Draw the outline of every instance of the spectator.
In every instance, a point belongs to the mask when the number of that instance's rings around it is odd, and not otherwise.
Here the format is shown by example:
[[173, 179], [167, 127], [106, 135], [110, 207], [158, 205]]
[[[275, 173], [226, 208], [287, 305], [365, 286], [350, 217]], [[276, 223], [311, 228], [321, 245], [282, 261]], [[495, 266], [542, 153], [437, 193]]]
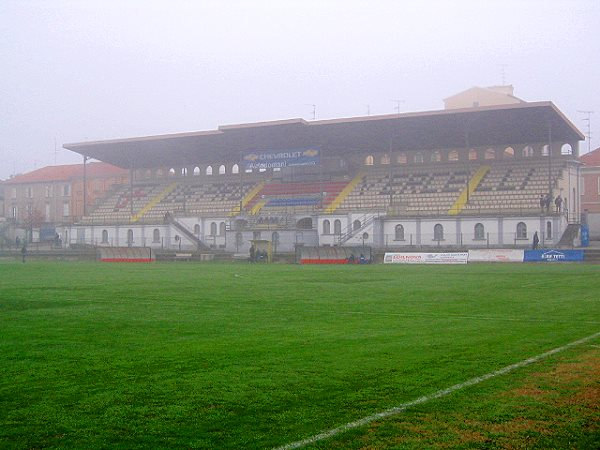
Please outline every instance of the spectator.
[[538, 232], [536, 231], [534, 234], [533, 238], [533, 242], [532, 249], [535, 250], [538, 248], [539, 242]]

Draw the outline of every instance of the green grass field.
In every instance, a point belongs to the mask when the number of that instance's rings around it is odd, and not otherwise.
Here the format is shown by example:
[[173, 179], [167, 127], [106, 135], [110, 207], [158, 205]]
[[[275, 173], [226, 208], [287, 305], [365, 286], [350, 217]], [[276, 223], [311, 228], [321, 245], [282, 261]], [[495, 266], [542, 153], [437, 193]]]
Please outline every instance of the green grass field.
[[[449, 266], [322, 266], [176, 263], [128, 264], [0, 261], [0, 448], [123, 448], [202, 448], [209, 449], [276, 448], [436, 392], [600, 332], [600, 266], [576, 264], [512, 264]], [[530, 365], [409, 409], [405, 412], [315, 443], [305, 448], [508, 448], [507, 441], [517, 448], [593, 448], [599, 443], [600, 337]], [[559, 409], [559, 399], [571, 399], [585, 396]], [[530, 428], [518, 428], [521, 418], [530, 422]]]

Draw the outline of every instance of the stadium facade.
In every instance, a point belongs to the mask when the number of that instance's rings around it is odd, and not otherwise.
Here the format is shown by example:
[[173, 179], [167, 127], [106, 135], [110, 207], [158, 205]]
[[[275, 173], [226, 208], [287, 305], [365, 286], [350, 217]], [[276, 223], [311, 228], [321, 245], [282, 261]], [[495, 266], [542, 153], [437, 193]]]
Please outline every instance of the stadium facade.
[[114, 186], [92, 202], [85, 188], [81, 208], [86, 213], [57, 230], [67, 245], [84, 244], [99, 246], [142, 246], [177, 250], [247, 254], [252, 240], [268, 240], [276, 252], [291, 252], [299, 246], [369, 246], [380, 249], [459, 247], [528, 247], [536, 231], [543, 246], [572, 245], [581, 220], [579, 142], [585, 138], [552, 102], [525, 102], [513, 96], [511, 87], [473, 88], [446, 100], [445, 110], [312, 121], [298, 119], [220, 126], [217, 130], [67, 144], [63, 147], [82, 155], [85, 163], [92, 158], [126, 170], [128, 182]]

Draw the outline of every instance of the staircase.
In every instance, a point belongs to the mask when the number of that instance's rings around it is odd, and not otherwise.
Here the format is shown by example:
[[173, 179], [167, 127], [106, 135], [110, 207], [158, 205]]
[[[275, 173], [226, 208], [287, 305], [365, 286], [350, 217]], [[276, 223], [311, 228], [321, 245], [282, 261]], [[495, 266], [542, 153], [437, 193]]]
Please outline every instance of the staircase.
[[580, 228], [580, 224], [574, 223], [568, 224], [568, 225], [560, 239], [558, 243], [558, 247], [567, 247], [571, 248], [573, 245], [573, 240], [578, 236]]
[[376, 216], [375, 214], [365, 215], [360, 218], [361, 223], [361, 227], [356, 229], [352, 229], [352, 226], [336, 238], [335, 245], [341, 245], [348, 241], [348, 240], [362, 231], [363, 231], [370, 225], [374, 222]]
[[185, 236], [190, 240], [196, 244], [198, 250], [206, 250], [210, 251], [211, 249], [183, 225], [172, 216], [168, 214], [166, 221], [172, 225]]
[[467, 203], [469, 198], [473, 193], [479, 185], [482, 180], [491, 168], [489, 165], [483, 165], [477, 170], [457, 199], [452, 207], [448, 211], [448, 215], [457, 215], [460, 213]]

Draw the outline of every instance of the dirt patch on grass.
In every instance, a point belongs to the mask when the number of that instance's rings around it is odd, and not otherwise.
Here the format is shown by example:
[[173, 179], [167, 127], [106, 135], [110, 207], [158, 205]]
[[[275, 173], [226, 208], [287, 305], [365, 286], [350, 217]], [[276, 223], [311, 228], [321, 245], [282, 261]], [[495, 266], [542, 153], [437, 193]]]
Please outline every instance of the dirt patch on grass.
[[357, 447], [365, 450], [391, 448], [426, 448], [443, 449], [466, 448], [513, 449], [571, 448], [589, 448], [589, 441], [594, 445], [600, 437], [600, 349], [592, 348], [567, 361], [561, 362], [543, 371], [535, 372], [513, 389], [481, 398], [463, 408], [458, 407], [449, 412], [421, 413], [415, 412], [372, 425]]

